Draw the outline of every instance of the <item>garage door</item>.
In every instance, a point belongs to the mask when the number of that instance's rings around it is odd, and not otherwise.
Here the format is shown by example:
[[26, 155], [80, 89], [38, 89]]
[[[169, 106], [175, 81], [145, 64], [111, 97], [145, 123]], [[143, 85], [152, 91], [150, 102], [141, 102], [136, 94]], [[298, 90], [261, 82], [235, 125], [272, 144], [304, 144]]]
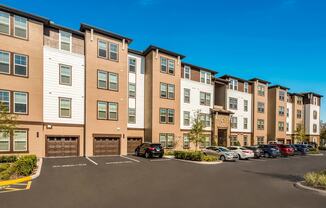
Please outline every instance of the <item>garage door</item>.
[[79, 138], [77, 137], [58, 137], [50, 136], [52, 137], [47, 137], [46, 142], [46, 156], [50, 157], [69, 156], [78, 156], [79, 154], [79, 150], [78, 146], [79, 142]]
[[116, 137], [95, 137], [94, 140], [94, 155], [119, 155], [120, 153], [120, 138]]
[[127, 143], [127, 153], [129, 154], [133, 154], [135, 150], [137, 147], [137, 146], [141, 145], [142, 141], [142, 138], [128, 138]]

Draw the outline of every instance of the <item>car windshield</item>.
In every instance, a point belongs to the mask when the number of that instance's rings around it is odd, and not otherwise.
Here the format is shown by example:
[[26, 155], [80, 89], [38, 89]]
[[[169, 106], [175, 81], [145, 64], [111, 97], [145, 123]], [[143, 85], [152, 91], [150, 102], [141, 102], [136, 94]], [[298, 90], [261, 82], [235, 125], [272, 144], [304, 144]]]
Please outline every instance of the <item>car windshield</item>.
[[247, 148], [241, 147], [239, 148], [242, 150], [249, 150]]
[[230, 150], [226, 148], [221, 147], [217, 149], [224, 152], [226, 152], [230, 151]]
[[156, 147], [161, 148], [162, 148], [161, 145], [162, 144], [151, 144], [150, 147], [153, 147], [158, 148]]

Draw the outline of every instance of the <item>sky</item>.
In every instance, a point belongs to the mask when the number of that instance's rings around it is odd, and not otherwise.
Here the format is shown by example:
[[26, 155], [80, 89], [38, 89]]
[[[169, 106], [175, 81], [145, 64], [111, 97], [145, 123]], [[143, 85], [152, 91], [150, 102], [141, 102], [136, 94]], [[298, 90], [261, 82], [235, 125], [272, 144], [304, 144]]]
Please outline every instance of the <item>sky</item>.
[[[70, 0], [54, 0], [50, 1], [38, 0], [0, 0], [0, 4], [9, 6], [49, 18], [55, 23], [75, 29], [79, 29], [80, 23], [86, 23], [129, 37], [134, 40], [130, 48], [141, 50], [152, 44], [185, 55], [185, 62], [219, 71], [218, 76], [229, 74], [246, 79], [258, 77], [290, 88], [290, 92], [301, 92], [312, 91], [326, 96], [326, 1], [322, 0], [202, 0], [121, 0], [117, 1], [105, 0], [80, 1]], [[326, 121], [326, 97], [322, 102], [322, 108], [321, 119]]]

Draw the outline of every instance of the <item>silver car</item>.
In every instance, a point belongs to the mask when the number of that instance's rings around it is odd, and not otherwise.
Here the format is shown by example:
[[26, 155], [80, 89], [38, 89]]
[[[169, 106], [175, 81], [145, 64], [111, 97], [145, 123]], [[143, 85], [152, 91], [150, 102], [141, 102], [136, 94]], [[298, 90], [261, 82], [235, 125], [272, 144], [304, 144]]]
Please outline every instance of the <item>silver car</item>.
[[205, 155], [211, 155], [216, 156], [222, 161], [236, 161], [238, 159], [238, 155], [228, 149], [224, 147], [218, 146], [211, 146], [202, 150]]

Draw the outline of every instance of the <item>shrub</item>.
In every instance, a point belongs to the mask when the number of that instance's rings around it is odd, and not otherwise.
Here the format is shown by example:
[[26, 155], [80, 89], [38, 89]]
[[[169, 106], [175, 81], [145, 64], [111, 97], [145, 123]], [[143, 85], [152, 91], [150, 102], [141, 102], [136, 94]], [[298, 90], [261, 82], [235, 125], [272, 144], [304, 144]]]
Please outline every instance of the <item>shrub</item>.
[[0, 156], [0, 163], [12, 163], [16, 161], [17, 161], [17, 156], [13, 155], [9, 156]]
[[317, 149], [322, 150], [326, 150], [326, 146], [319, 146], [319, 148]]
[[10, 167], [10, 164], [8, 163], [2, 163], [4, 164], [0, 164], [0, 173], [6, 170]]
[[174, 151], [174, 155], [176, 159], [190, 160], [195, 161], [202, 161], [204, 156], [204, 154], [202, 152], [198, 151]]
[[15, 163], [16, 167], [16, 172], [18, 175], [27, 176], [31, 174], [36, 166], [37, 162], [37, 159], [35, 155], [29, 155], [27, 156], [23, 156], [18, 159]]
[[8, 163], [9, 167], [7, 167], [7, 169], [1, 172], [0, 173], [0, 180], [6, 180], [10, 179], [11, 175], [13, 175], [16, 171], [16, 166], [13, 162], [13, 164], [9, 164]]
[[312, 149], [309, 149], [308, 153], [311, 154], [319, 154], [320, 153], [318, 149], [314, 148], [310, 148]]
[[318, 172], [310, 172], [304, 175], [304, 178], [307, 185], [315, 187], [324, 187], [322, 188], [326, 189], [326, 170]]
[[164, 153], [164, 155], [170, 156], [174, 155], [174, 151], [170, 150], [166, 150]]
[[216, 161], [219, 159], [215, 156], [204, 156], [203, 159], [203, 161], [210, 162]]

